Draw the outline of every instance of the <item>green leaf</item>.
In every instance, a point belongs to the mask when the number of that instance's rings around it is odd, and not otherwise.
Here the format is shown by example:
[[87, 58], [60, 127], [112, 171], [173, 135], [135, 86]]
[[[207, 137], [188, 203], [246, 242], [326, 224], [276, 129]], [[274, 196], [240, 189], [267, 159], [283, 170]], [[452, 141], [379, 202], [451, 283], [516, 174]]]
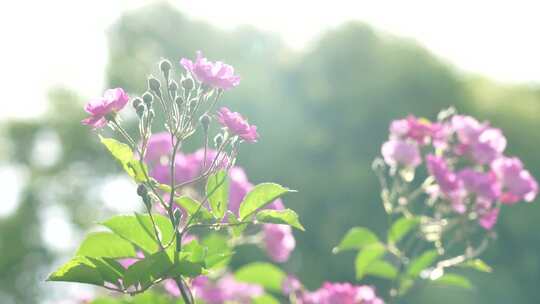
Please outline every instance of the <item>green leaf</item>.
[[138, 183], [146, 181], [147, 173], [147, 169], [145, 165], [140, 163], [135, 157], [133, 152], [129, 146], [114, 139], [110, 138], [105, 138], [100, 135], [100, 141], [107, 149], [111, 154], [122, 166], [125, 171]]
[[460, 266], [460, 267], [473, 269], [482, 272], [490, 273], [494, 270], [490, 266], [480, 259], [473, 259], [475, 260], [470, 260], [458, 266]]
[[98, 257], [121, 258], [124, 257], [132, 257], [136, 256], [136, 252], [132, 244], [115, 234], [108, 232], [95, 232], [87, 235], [85, 239], [80, 246], [76, 254], [77, 256]]
[[368, 275], [374, 276], [386, 279], [392, 279], [396, 278], [398, 274], [398, 270], [391, 264], [385, 261], [381, 260], [377, 260], [368, 265], [365, 270], [365, 274]]
[[388, 241], [391, 243], [397, 243], [412, 230], [420, 224], [420, 220], [417, 218], [406, 218], [404, 217], [397, 220], [392, 226], [389, 231], [388, 236]]
[[88, 257], [86, 258], [95, 265], [97, 270], [100, 274], [104, 281], [110, 282], [115, 284], [123, 277], [125, 270], [119, 263], [112, 259], [106, 259], [108, 260], [98, 258]]
[[369, 266], [383, 256], [386, 250], [383, 244], [379, 243], [375, 243], [365, 247], [358, 253], [355, 262], [356, 278], [359, 280], [363, 278], [367, 274], [367, 270]]
[[104, 281], [101, 275], [94, 264], [84, 257], [76, 257], [69, 261], [54, 272], [48, 277], [47, 281], [55, 281], [74, 282], [90, 284], [101, 286], [103, 285]]
[[337, 253], [341, 251], [353, 249], [360, 249], [366, 246], [374, 244], [379, 242], [378, 237], [372, 232], [368, 229], [363, 227], [355, 227], [350, 229], [339, 244], [338, 246], [334, 247], [333, 252]]
[[202, 240], [201, 244], [206, 247], [207, 251], [206, 261], [205, 259], [206, 268], [210, 268], [217, 269], [225, 267], [229, 263], [233, 253], [232, 249], [228, 246], [228, 239], [224, 235], [216, 233], [211, 233]]
[[130, 266], [125, 272], [124, 279], [123, 279], [125, 287], [141, 285], [142, 289], [150, 286], [155, 281], [167, 275], [167, 274], [173, 267], [173, 263], [168, 255], [165, 251], [160, 251], [160, 252], [150, 255]]
[[256, 219], [260, 222], [265, 223], [280, 224], [284, 224], [289, 225], [302, 231], [305, 230], [299, 221], [298, 215], [294, 211], [290, 209], [286, 209], [282, 210], [263, 210], [259, 211], [256, 215]]
[[229, 187], [228, 183], [227, 174], [224, 170], [219, 170], [219, 171], [209, 176], [207, 181], [206, 188], [206, 193], [212, 210], [211, 211], [213, 215], [216, 219], [221, 219], [223, 218], [228, 207], [228, 191]]
[[434, 263], [438, 256], [438, 254], [436, 250], [430, 250], [425, 252], [421, 255], [413, 260], [411, 262], [408, 267], [406, 272], [408, 276], [415, 278], [416, 277], [425, 269], [429, 267]]
[[193, 216], [197, 211], [197, 216], [192, 221], [196, 223], [201, 222], [207, 222], [212, 221], [213, 217], [206, 207], [202, 206], [201, 207], [201, 203], [189, 197], [185, 196], [181, 196], [175, 200], [176, 204], [181, 207], [186, 211], [189, 216]]
[[270, 263], [255, 262], [244, 266], [237, 270], [235, 274], [235, 278], [239, 281], [260, 285], [266, 289], [272, 291], [280, 292], [283, 280], [285, 279], [286, 275], [282, 270]]
[[[107, 220], [102, 224], [124, 239], [134, 244], [147, 253], [155, 253], [160, 249], [158, 241], [156, 239], [151, 219], [148, 214], [142, 215], [126, 215], [116, 216]], [[174, 236], [174, 230], [168, 218], [165, 217], [159, 214], [152, 214], [153, 217], [156, 223], [158, 231], [162, 244], [168, 244]]]
[[433, 281], [434, 284], [438, 285], [451, 286], [463, 288], [467, 289], [471, 289], [472, 288], [472, 284], [469, 279], [460, 275], [454, 274], [446, 274]]
[[186, 253], [187, 254], [186, 259], [188, 261], [198, 263], [202, 263], [205, 259], [207, 254], [207, 250], [205, 247], [201, 246], [197, 240], [192, 240], [192, 241], [186, 244], [182, 245], [182, 253]]
[[280, 302], [274, 297], [268, 294], [265, 294], [261, 296], [254, 299], [253, 300], [253, 304], [279, 304]]
[[272, 183], [262, 183], [255, 186], [246, 196], [240, 205], [239, 212], [239, 216], [241, 221], [243, 221], [257, 211], [286, 193], [292, 191], [278, 184]]

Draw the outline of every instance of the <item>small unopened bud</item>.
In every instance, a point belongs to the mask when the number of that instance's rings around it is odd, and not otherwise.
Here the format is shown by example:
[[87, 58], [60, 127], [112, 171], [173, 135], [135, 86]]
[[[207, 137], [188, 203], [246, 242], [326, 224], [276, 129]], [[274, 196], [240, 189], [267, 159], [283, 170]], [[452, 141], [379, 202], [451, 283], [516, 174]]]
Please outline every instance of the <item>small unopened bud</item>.
[[161, 87], [159, 80], [152, 76], [151, 75], [148, 79], [148, 85], [149, 89], [155, 93], [156, 95], [161, 96], [160, 85]]
[[214, 138], [214, 144], [216, 148], [221, 146], [223, 142], [223, 135], [221, 134], [217, 134]]
[[159, 65], [160, 69], [162, 72], [165, 78], [168, 79], [169, 77], [170, 70], [172, 66], [170, 61], [166, 59], [163, 59], [160, 63]]
[[181, 83], [183, 88], [188, 91], [192, 90], [194, 86], [194, 83], [192, 79], [190, 78], [185, 78]]
[[146, 110], [146, 109], [145, 105], [141, 103], [136, 109], [136, 113], [139, 118], [143, 118], [142, 117], [144, 114]]
[[211, 119], [209, 115], [205, 114], [201, 116], [200, 119], [199, 119], [204, 131], [207, 132], [208, 130]]
[[179, 224], [182, 217], [182, 213], [180, 209], [175, 209], [173, 214], [174, 224], [176, 228]]
[[147, 91], [142, 95], [142, 99], [144, 103], [145, 103], [148, 108], [151, 108], [153, 103], [153, 97], [151, 93]]
[[178, 85], [176, 81], [175, 80], [171, 80], [169, 84], [169, 91], [172, 92], [176, 92], [178, 88]]
[[137, 194], [141, 197], [147, 196], [148, 194], [148, 192], [146, 186], [142, 184], [140, 184], [137, 188]]
[[177, 99], [176, 97], [175, 102], [178, 106], [179, 107], [181, 107], [184, 102], [184, 100], [181, 96], [177, 96]]
[[135, 98], [132, 100], [132, 104], [133, 108], [135, 108], [136, 109], [141, 103], [142, 105], [143, 100], [140, 99], [142, 98], [137, 98], [139, 97]]

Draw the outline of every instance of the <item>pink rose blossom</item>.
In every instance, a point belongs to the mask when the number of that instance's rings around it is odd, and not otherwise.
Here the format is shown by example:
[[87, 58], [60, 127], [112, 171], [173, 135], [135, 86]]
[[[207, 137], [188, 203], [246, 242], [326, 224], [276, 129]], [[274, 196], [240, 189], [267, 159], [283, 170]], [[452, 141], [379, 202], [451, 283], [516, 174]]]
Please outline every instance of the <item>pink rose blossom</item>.
[[494, 208], [480, 213], [479, 222], [480, 226], [487, 230], [491, 230], [495, 225], [497, 221], [500, 210], [499, 208]]
[[[264, 289], [260, 286], [255, 284], [250, 284], [236, 281], [232, 275], [227, 274], [216, 282], [211, 281], [207, 276], [200, 276], [194, 279], [191, 287], [195, 298], [202, 300], [208, 304], [223, 304], [232, 302], [242, 304], [247, 304], [252, 303], [252, 299], [259, 297], [264, 293]], [[164, 285], [165, 290], [173, 296], [178, 297], [181, 295], [176, 284], [173, 280], [167, 280]]]
[[439, 124], [430, 122], [429, 120], [422, 118], [418, 118], [411, 115], [407, 117], [408, 118], [393, 121], [390, 126], [390, 132], [391, 138], [398, 139], [410, 139], [415, 141], [421, 145], [427, 144], [431, 140], [433, 136], [441, 127]]
[[465, 168], [458, 172], [458, 178], [462, 181], [464, 186], [467, 191], [474, 193], [479, 196], [492, 201], [498, 199], [501, 194], [500, 184], [494, 172], [480, 172], [470, 168]]
[[293, 236], [291, 227], [287, 225], [273, 224], [265, 224], [263, 226], [264, 242], [266, 251], [269, 256], [273, 261], [281, 263], [287, 261], [291, 253], [294, 249], [296, 244], [294, 236]]
[[173, 142], [171, 139], [171, 135], [167, 132], [162, 132], [151, 135], [147, 143], [147, 148], [145, 156], [145, 162], [159, 162], [163, 156], [170, 156], [173, 149]]
[[402, 140], [395, 140], [391, 139], [383, 144], [381, 150], [384, 159], [387, 164], [391, 166], [403, 165], [403, 166], [415, 168], [417, 166], [421, 163], [421, 159], [419, 150], [417, 144], [414, 142], [410, 142]]
[[[175, 157], [175, 184], [179, 184], [190, 180], [194, 178], [196, 174], [196, 169], [190, 161], [188, 157], [181, 153], [177, 153]], [[159, 163], [152, 168], [150, 172], [150, 176], [154, 178], [159, 182], [163, 184], [171, 184], [171, 175], [169, 163], [168, 161], [164, 163]]]
[[503, 189], [503, 193], [501, 197], [501, 202], [508, 204], [512, 204], [522, 200], [529, 202], [533, 201], [535, 199], [538, 192], [538, 183], [528, 171], [524, 169], [520, 160], [514, 157], [512, 158], [504, 157], [496, 160], [492, 163], [492, 169], [501, 181]]
[[227, 107], [222, 107], [217, 114], [217, 118], [220, 124], [227, 128], [230, 132], [248, 142], [256, 142], [259, 136], [257, 132], [257, 127], [254, 125], [249, 125], [248, 121], [244, 118], [239, 113], [230, 111]]
[[436, 156], [429, 154], [431, 155], [427, 155], [426, 160], [428, 171], [435, 179], [442, 195], [450, 201], [455, 211], [459, 213], [463, 213], [466, 211], [466, 207], [463, 201], [466, 195], [462, 182], [454, 172], [449, 169], [445, 160], [441, 157]]
[[314, 292], [306, 293], [300, 301], [304, 304], [384, 304], [383, 300], [377, 297], [373, 288], [369, 286], [356, 286], [349, 283], [335, 283], [325, 282], [321, 288]]
[[109, 114], [113, 114], [120, 111], [127, 103], [129, 99], [128, 95], [120, 88], [113, 89], [105, 90], [104, 96], [100, 98], [92, 100], [85, 105], [85, 111], [91, 116], [81, 121], [82, 124], [86, 125], [91, 126], [95, 129], [105, 126], [107, 122], [106, 117]]
[[231, 66], [222, 62], [218, 61], [214, 63], [209, 61], [203, 56], [201, 50], [196, 53], [196, 58], [195, 62], [185, 58], [182, 58], [180, 62], [185, 69], [191, 73], [191, 75], [199, 81], [211, 87], [227, 90], [237, 86], [240, 82], [240, 77], [234, 74], [234, 68]]

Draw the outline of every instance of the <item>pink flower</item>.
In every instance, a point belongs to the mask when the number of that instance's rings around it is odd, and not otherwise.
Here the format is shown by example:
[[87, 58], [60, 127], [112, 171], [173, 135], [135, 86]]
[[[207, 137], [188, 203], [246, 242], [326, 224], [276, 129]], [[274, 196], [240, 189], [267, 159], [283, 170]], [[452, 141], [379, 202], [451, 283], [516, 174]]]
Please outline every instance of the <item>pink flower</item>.
[[528, 171], [524, 169], [520, 160], [514, 157], [512, 158], [504, 157], [496, 160], [491, 164], [492, 169], [501, 181], [503, 189], [503, 193], [500, 200], [504, 203], [508, 204], [512, 204], [522, 200], [529, 202], [533, 201], [538, 193], [538, 183]]
[[302, 299], [302, 304], [384, 304], [383, 300], [377, 297], [373, 288], [369, 286], [356, 286], [349, 283], [335, 283], [325, 282], [321, 288], [317, 291], [305, 294]]
[[467, 191], [474, 193], [478, 196], [487, 199], [491, 201], [498, 199], [501, 194], [501, 189], [500, 184], [494, 172], [489, 172], [483, 173], [470, 168], [465, 168], [458, 172], [458, 178], [462, 181], [464, 186]]
[[430, 154], [426, 156], [426, 160], [428, 171], [435, 179], [442, 195], [446, 197], [452, 204], [452, 206], [456, 212], [461, 213], [467, 211], [463, 201], [466, 195], [466, 193], [461, 181], [455, 173], [449, 169], [447, 163], [443, 158]]
[[[181, 153], [177, 153], [175, 157], [175, 184], [179, 184], [190, 180], [194, 178], [196, 174], [196, 169], [190, 161], [188, 157]], [[153, 166], [150, 172], [150, 176], [157, 180], [159, 182], [163, 184], [171, 184], [171, 174], [170, 170], [169, 161], [164, 162], [166, 163], [159, 163]]]
[[105, 90], [104, 96], [98, 99], [94, 99], [87, 103], [84, 109], [91, 116], [81, 121], [82, 124], [86, 125], [91, 126], [95, 129], [105, 126], [107, 122], [106, 117], [109, 114], [113, 114], [120, 111], [127, 103], [129, 99], [128, 95], [120, 88], [113, 89]]
[[215, 162], [216, 167], [221, 169], [225, 168], [229, 164], [229, 160], [227, 157], [226, 153], [221, 152], [218, 159], [214, 159], [218, 156], [216, 150], [212, 149], [206, 149], [206, 161], [205, 158], [205, 153], [204, 148], [201, 148], [196, 151], [188, 156], [194, 167], [196, 167], [198, 173], [202, 173], [206, 171]]
[[253, 188], [253, 184], [250, 183], [245, 172], [242, 168], [238, 167], [233, 167], [229, 172], [229, 203], [228, 207], [234, 214], [238, 215], [239, 207], [246, 194]]
[[423, 145], [428, 143], [436, 132], [442, 127], [439, 124], [430, 122], [429, 120], [422, 118], [418, 118], [414, 116], [410, 115], [405, 119], [396, 120], [392, 122], [390, 126], [390, 130], [391, 138], [411, 139], [417, 142], [418, 144]]
[[211, 87], [227, 90], [237, 86], [240, 82], [240, 77], [234, 74], [234, 67], [219, 61], [214, 63], [209, 61], [203, 56], [201, 51], [197, 51], [197, 55], [195, 63], [185, 58], [181, 58], [180, 62], [184, 68], [188, 71], [199, 81]]
[[421, 159], [419, 150], [417, 144], [414, 142], [410, 142], [402, 140], [397, 140], [391, 139], [383, 144], [381, 150], [383, 156], [386, 163], [391, 166], [403, 165], [404, 166], [413, 168], [417, 166], [421, 163]]
[[169, 157], [173, 149], [173, 142], [169, 133], [167, 132], [161, 132], [152, 135], [148, 140], [147, 146], [147, 150], [145, 156], [145, 162], [159, 162], [162, 157], [165, 156]]
[[242, 117], [240, 113], [230, 111], [227, 107], [223, 107], [217, 112], [217, 117], [218, 121], [232, 133], [239, 136], [239, 137], [248, 142], [256, 142], [259, 136], [255, 125], [249, 125], [248, 121]]
[[296, 293], [302, 289], [302, 284], [296, 276], [293, 275], [289, 275], [283, 280], [282, 285], [282, 293], [285, 295], [289, 295], [295, 293]]
[[287, 261], [291, 253], [294, 249], [296, 244], [294, 236], [293, 236], [291, 227], [287, 225], [273, 224], [265, 224], [263, 226], [264, 242], [267, 253], [271, 259], [277, 262], [283, 262]]
[[452, 118], [452, 126], [456, 133], [460, 144], [455, 148], [458, 155], [469, 153], [473, 160], [481, 164], [488, 164], [502, 155], [506, 147], [507, 142], [501, 130], [489, 127], [487, 123], [480, 124], [477, 120], [469, 116], [463, 116], [457, 115]]
[[[206, 304], [223, 304], [231, 302], [242, 304], [248, 304], [253, 302], [251, 300], [262, 295], [264, 291], [262, 287], [258, 285], [245, 283], [236, 281], [232, 275], [227, 274], [216, 282], [212, 282], [207, 276], [199, 276], [192, 281], [192, 288], [194, 296], [197, 299], [203, 300]], [[173, 280], [167, 280], [164, 286], [167, 292], [173, 296], [179, 297], [180, 293], [176, 284]]]
[[487, 230], [491, 230], [495, 225], [497, 221], [500, 210], [499, 208], [494, 208], [480, 213], [479, 222], [480, 226]]

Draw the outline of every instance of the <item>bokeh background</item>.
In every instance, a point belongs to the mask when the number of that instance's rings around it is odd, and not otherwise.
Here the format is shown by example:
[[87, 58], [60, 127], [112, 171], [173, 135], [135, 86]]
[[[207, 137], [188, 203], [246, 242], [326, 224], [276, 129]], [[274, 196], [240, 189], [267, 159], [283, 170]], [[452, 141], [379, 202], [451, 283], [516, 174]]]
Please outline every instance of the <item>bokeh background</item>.
[[[224, 100], [232, 109], [243, 112], [260, 128], [261, 142], [242, 147], [240, 162], [254, 182], [273, 180], [301, 191], [287, 198], [286, 204], [299, 212], [307, 231], [297, 234], [297, 249], [284, 269], [297, 274], [312, 289], [325, 280], [354, 281], [353, 254], [331, 255], [331, 249], [348, 228], [359, 224], [381, 232], [385, 227], [384, 215], [378, 200], [378, 186], [369, 166], [387, 135], [390, 120], [410, 114], [434, 118], [439, 109], [454, 105], [459, 111], [485, 119], [502, 128], [509, 141], [508, 153], [520, 156], [534, 175], [540, 178], [540, 58], [538, 7], [534, 1], [483, 2], [455, 1], [444, 4], [437, 1], [408, 1], [399, 5], [392, 2], [334, 1], [325, 4], [305, 1], [274, 1], [262, 4], [257, 1], [184, 1], [180, 3], [139, 1], [20, 1], [2, 5], [1, 32], [3, 37], [0, 131], [0, 304], [54, 303], [91, 294], [93, 290], [83, 286], [43, 282], [48, 272], [68, 258], [84, 232], [111, 213], [130, 212], [139, 208], [134, 188], [100, 146], [94, 134], [78, 122], [83, 118], [82, 104], [91, 96], [100, 95], [104, 88], [122, 86], [133, 95], [144, 92], [146, 75], [156, 71], [155, 63], [161, 58], [193, 57], [196, 50], [203, 50], [208, 57], [232, 64], [243, 78], [240, 87], [226, 94]], [[540, 276], [540, 201], [505, 209], [497, 227], [499, 241], [486, 253], [485, 260], [496, 269], [493, 274], [468, 273], [476, 287], [472, 290], [434, 287], [412, 293], [404, 303], [414, 304], [433, 303], [538, 303]], [[259, 250], [245, 249], [234, 261], [234, 265], [266, 258]], [[124, 116], [128, 124], [134, 113]]]

